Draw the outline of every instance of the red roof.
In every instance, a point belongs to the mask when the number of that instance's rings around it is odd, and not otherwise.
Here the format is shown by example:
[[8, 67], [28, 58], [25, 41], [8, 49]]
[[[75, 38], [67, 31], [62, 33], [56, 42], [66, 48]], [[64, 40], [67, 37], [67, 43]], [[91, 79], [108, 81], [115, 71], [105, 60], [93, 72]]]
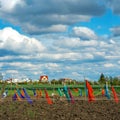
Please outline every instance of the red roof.
[[42, 80], [44, 78], [48, 79], [48, 76], [46, 75], [42, 75], [41, 77], [40, 75], [40, 80]]

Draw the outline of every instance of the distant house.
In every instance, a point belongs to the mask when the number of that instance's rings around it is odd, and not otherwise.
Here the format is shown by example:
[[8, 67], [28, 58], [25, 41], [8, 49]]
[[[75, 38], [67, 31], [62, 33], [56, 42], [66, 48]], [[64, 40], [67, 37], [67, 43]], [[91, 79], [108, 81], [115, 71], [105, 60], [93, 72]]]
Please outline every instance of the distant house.
[[5, 81], [8, 83], [12, 83], [12, 78], [8, 79]]
[[40, 82], [47, 82], [48, 80], [48, 76], [47, 75], [43, 75], [41, 76], [40, 77]]
[[72, 82], [72, 79], [68, 78], [62, 78], [58, 81], [61, 81], [63, 83]]

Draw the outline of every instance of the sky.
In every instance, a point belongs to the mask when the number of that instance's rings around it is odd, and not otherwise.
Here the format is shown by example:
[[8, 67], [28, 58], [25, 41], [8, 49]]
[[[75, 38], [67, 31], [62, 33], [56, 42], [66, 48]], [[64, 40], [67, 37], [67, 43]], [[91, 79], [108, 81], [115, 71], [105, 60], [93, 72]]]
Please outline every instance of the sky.
[[4, 0], [0, 0], [0, 72], [3, 75], [3, 79], [16, 78], [20, 79], [24, 78], [39, 79], [40, 75], [48, 75], [49, 80], [56, 79], [65, 78], [69, 78], [79, 80], [84, 80], [84, 78], [95, 81], [98, 80], [102, 72], [106, 76], [120, 76], [120, 12], [120, 0], [56, 0]]

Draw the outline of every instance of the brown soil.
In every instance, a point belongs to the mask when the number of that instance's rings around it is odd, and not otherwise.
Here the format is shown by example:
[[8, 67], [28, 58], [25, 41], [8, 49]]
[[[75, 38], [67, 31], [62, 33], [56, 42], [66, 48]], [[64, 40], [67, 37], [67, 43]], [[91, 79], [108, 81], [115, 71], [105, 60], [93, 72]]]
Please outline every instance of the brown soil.
[[97, 100], [93, 102], [90, 103], [86, 100], [78, 100], [76, 99], [74, 104], [70, 103], [64, 99], [62, 100], [54, 98], [54, 104], [50, 105], [46, 102], [45, 98], [39, 98], [41, 99], [37, 100], [34, 99], [32, 104], [30, 104], [26, 101], [18, 102], [20, 101], [12, 101], [9, 99], [0, 102], [0, 120], [120, 120], [120, 103], [115, 103], [115, 101], [111, 100]]

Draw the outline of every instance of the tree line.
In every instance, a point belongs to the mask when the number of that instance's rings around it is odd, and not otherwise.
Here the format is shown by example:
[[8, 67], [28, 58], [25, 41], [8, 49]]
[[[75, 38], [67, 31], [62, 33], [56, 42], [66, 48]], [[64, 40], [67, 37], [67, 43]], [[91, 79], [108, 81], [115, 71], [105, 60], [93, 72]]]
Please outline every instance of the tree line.
[[[75, 80], [71, 80], [65, 81], [60, 79], [56, 80], [58, 79], [53, 79], [51, 80], [50, 80], [46, 82], [37, 81], [31, 80], [28, 82], [27, 83], [26, 81], [18, 84], [54, 84], [56, 85], [57, 84], [61, 84], [76, 85], [84, 85], [85, 83], [85, 81], [81, 80], [77, 80], [73, 79]], [[105, 76], [102, 72], [98, 80], [94, 81], [95, 80], [89, 81], [92, 85], [104, 85], [106, 82], [110, 85], [120, 85], [120, 77]], [[0, 85], [1, 84], [5, 83], [5, 81], [0, 81]]]
[[120, 85], [120, 77], [119, 77], [105, 76], [102, 72], [98, 81], [100, 84], [105, 84], [107, 82], [111, 85]]

